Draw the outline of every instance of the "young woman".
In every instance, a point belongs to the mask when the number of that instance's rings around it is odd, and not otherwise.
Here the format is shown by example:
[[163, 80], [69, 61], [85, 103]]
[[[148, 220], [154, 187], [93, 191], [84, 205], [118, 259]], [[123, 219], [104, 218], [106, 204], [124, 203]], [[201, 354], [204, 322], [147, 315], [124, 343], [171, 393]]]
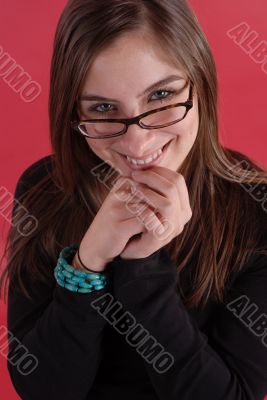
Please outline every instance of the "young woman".
[[56, 33], [51, 70], [50, 105], [49, 103], [52, 154], [37, 161], [23, 172], [16, 187], [12, 224], [6, 245], [7, 263], [2, 279], [9, 277], [8, 302], [8, 322], [9, 340], [8, 369], [16, 391], [24, 399], [104, 400], [108, 399], [261, 400], [267, 392], [267, 308], [266, 171], [243, 154], [223, 147], [219, 142], [218, 135], [216, 67], [207, 42], [192, 11], [185, 0], [101, 0], [70, 0], [61, 16]]

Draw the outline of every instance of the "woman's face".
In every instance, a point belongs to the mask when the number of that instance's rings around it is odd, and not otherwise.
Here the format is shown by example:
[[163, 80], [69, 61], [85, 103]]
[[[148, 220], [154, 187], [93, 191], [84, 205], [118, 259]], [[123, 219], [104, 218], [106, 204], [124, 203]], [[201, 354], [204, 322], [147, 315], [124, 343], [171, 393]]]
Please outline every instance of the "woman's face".
[[[140, 35], [131, 33], [120, 38], [110, 47], [99, 53], [88, 73], [84, 82], [80, 95], [88, 98], [80, 101], [78, 111], [80, 119], [103, 118], [131, 118], [147, 111], [167, 105], [187, 101], [189, 94], [189, 84], [185, 87], [187, 80], [183, 71], [172, 65], [165, 54], [151, 40]], [[156, 129], [144, 129], [136, 125], [129, 126], [126, 134], [114, 138], [102, 139], [85, 138], [91, 149], [97, 156], [117, 170], [121, 175], [130, 177], [132, 170], [139, 168], [143, 169], [148, 168], [146, 164], [136, 165], [127, 160], [127, 155], [133, 159], [145, 160], [169, 143], [158, 161], [154, 161], [155, 165], [165, 167], [177, 172], [191, 149], [197, 136], [199, 119], [198, 115], [197, 98], [195, 91], [193, 91], [193, 107], [183, 120], [169, 127]], [[171, 76], [172, 76], [168, 83], [160, 84], [145, 92], [150, 87]], [[98, 100], [88, 99], [94, 96], [99, 96]]]

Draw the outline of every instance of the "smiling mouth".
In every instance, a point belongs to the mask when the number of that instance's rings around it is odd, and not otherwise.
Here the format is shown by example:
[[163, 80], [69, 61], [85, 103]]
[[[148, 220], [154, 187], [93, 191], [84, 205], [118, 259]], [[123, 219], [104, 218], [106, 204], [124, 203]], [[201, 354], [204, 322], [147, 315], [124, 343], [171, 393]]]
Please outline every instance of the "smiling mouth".
[[154, 165], [158, 163], [162, 160], [165, 155], [170, 143], [175, 139], [171, 139], [170, 141], [165, 144], [162, 148], [157, 151], [153, 153], [153, 155], [144, 160], [136, 160], [132, 159], [129, 157], [120, 153], [118, 153], [124, 160], [131, 169], [144, 169]]

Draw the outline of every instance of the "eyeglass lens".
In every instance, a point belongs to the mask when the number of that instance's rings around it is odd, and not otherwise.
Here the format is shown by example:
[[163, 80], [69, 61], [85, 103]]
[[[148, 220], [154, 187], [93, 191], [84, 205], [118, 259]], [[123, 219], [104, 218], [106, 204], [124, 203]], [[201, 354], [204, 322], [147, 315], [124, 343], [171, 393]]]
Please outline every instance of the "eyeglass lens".
[[[186, 106], [178, 106], [172, 108], [154, 113], [147, 116], [141, 119], [140, 121], [144, 126], [148, 127], [157, 127], [159, 128], [173, 123], [178, 122], [183, 118], [186, 112]], [[80, 129], [86, 134], [94, 137], [98, 137], [117, 134], [123, 131], [125, 127], [124, 123], [112, 122], [106, 122], [92, 122], [84, 123], [80, 124]]]

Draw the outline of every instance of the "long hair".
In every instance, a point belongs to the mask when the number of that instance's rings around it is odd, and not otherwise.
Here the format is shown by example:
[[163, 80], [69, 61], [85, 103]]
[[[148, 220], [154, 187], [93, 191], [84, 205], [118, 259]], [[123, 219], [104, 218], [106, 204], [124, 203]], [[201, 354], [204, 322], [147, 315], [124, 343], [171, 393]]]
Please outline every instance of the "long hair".
[[[23, 235], [13, 226], [9, 229], [4, 257], [7, 253], [7, 265], [1, 277], [1, 287], [5, 277], [16, 276], [20, 287], [27, 297], [29, 293], [23, 282], [23, 273], [42, 281], [49, 282], [60, 250], [71, 243], [79, 243], [101, 206], [103, 187], [91, 172], [104, 162], [91, 151], [83, 136], [73, 132], [71, 121], [77, 119], [77, 99], [86, 76], [96, 56], [122, 35], [131, 32], [142, 32], [153, 37], [169, 57], [170, 62], [182, 68], [193, 83], [198, 96], [199, 126], [197, 137], [193, 146], [179, 170], [186, 180], [193, 215], [181, 234], [164, 247], [177, 267], [179, 290], [187, 307], [204, 306], [213, 295], [221, 303], [231, 278], [240, 272], [254, 251], [264, 252], [264, 239], [266, 220], [263, 203], [253, 194], [267, 183], [266, 171], [245, 155], [222, 146], [219, 141], [217, 106], [217, 77], [215, 64], [206, 38], [199, 25], [197, 18], [185, 0], [70, 0], [63, 11], [56, 30], [51, 67], [49, 107], [50, 133], [52, 151], [52, 169], [20, 198], [21, 203], [38, 221], [38, 225], [31, 235]], [[184, 271], [191, 264], [191, 283], [186, 291], [181, 284]], [[14, 217], [20, 218], [19, 208]]]

